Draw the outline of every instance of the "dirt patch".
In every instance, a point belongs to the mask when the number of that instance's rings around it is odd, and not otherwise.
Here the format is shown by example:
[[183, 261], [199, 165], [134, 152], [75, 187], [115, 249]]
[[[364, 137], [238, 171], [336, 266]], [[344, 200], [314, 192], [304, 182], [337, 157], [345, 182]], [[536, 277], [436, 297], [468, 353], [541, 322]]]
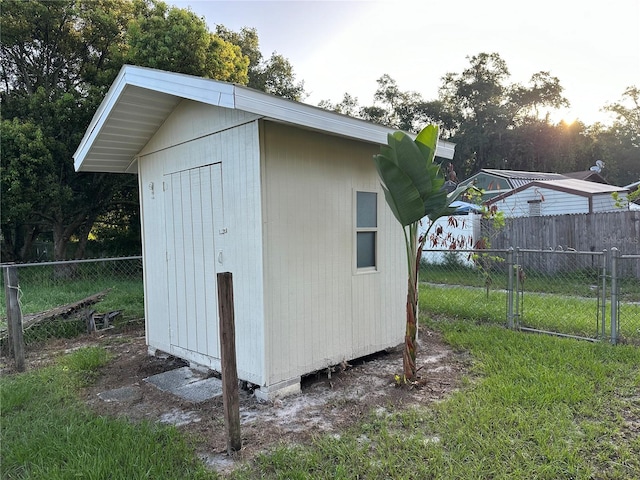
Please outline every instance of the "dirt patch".
[[[402, 363], [401, 350], [397, 349], [353, 361], [347, 365], [337, 365], [331, 372], [325, 370], [303, 378], [302, 393], [270, 402], [258, 401], [250, 391], [242, 390], [240, 396], [242, 450], [231, 457], [227, 456], [221, 397], [194, 404], [162, 391], [143, 380], [149, 376], [187, 365], [182, 360], [170, 356], [154, 357], [148, 355], [142, 329], [124, 333], [111, 332], [51, 343], [27, 355], [27, 369], [37, 368], [51, 362], [58, 354], [86, 346], [102, 346], [113, 354], [113, 360], [102, 369], [95, 383], [82, 392], [83, 400], [99, 414], [123, 417], [135, 421], [149, 420], [172, 424], [194, 436], [200, 456], [211, 466], [222, 473], [283, 441], [290, 443], [308, 443], [316, 434], [338, 433], [361, 419], [373, 410], [395, 410], [414, 405], [424, 405], [443, 399], [459, 386], [461, 376], [467, 369], [470, 360], [466, 354], [452, 351], [437, 332], [421, 330], [422, 349], [417, 360], [424, 387], [411, 389], [397, 388], [394, 384], [394, 374], [400, 372]], [[116, 400], [103, 393], [121, 388], [127, 394]]]

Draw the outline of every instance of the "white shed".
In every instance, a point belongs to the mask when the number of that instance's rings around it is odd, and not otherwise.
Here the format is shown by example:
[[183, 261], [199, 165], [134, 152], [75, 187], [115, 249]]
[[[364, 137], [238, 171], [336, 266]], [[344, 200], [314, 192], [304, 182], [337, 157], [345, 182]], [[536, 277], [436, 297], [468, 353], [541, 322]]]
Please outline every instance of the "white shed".
[[[239, 86], [202, 78], [125, 65], [95, 115], [74, 156], [77, 171], [137, 173], [139, 178], [143, 243], [146, 338], [150, 353], [162, 351], [217, 371], [220, 367], [216, 274], [225, 271], [233, 273], [238, 377], [259, 386], [258, 395], [264, 399], [298, 391], [303, 375], [402, 343], [404, 332], [406, 285], [406, 265], [402, 231], [386, 204], [372, 157], [387, 140], [387, 128]], [[437, 155], [452, 159], [453, 144], [439, 142]]]
[[568, 179], [542, 180], [532, 181], [494, 197], [485, 202], [488, 207], [495, 206], [508, 217], [541, 216], [618, 211], [622, 208], [617, 205], [612, 193], [617, 192], [623, 204], [628, 192], [626, 188], [593, 182], [566, 178]]

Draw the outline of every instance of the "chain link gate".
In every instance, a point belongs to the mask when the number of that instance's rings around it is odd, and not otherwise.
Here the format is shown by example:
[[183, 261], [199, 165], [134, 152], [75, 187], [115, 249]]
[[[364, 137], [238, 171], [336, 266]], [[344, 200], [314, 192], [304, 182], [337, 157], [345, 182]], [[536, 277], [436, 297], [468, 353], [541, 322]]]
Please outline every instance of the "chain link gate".
[[476, 321], [505, 322], [509, 328], [593, 341], [640, 344], [640, 255], [623, 255], [615, 248], [598, 252], [556, 248], [545, 250], [511, 248], [507, 250], [446, 250], [424, 249], [420, 275], [422, 301], [421, 308], [433, 314], [444, 314]]
[[611, 331], [611, 344], [628, 343], [640, 345], [640, 255], [624, 255], [616, 248], [611, 248], [611, 311], [610, 315]]
[[508, 257], [508, 283], [507, 324], [509, 328], [594, 341], [610, 337], [610, 332], [606, 323], [607, 287], [606, 252], [583, 252], [563, 249], [545, 250], [509, 249]]

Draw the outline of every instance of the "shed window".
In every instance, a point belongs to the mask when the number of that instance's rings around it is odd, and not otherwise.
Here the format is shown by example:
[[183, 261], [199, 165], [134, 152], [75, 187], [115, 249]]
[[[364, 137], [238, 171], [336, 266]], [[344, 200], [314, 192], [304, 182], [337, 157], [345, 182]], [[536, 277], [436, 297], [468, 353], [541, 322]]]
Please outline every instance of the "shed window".
[[356, 265], [358, 269], [374, 269], [377, 265], [376, 261], [377, 239], [377, 193], [373, 192], [359, 192], [356, 193], [356, 246], [357, 254]]

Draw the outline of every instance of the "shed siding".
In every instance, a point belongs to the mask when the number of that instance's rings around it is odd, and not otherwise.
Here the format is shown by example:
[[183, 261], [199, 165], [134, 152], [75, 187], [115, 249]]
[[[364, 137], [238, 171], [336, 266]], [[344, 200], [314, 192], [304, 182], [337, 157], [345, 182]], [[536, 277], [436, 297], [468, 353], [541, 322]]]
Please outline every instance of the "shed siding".
[[[189, 100], [182, 100], [167, 120], [139, 154], [141, 156], [199, 138], [256, 120], [258, 116], [239, 110], [217, 107]], [[185, 161], [192, 166], [198, 163], [198, 159], [183, 159], [175, 158], [172, 168], [178, 171], [185, 169]]]
[[[183, 100], [145, 148], [139, 160], [144, 259], [157, 259], [145, 264], [145, 301], [147, 328], [147, 341], [150, 346], [215, 369], [221, 368], [216, 348], [211, 345], [205, 349], [199, 336], [205, 327], [201, 322], [198, 331], [186, 329], [187, 322], [198, 323], [199, 314], [207, 310], [207, 299], [218, 295], [215, 283], [203, 285], [202, 277], [185, 279], [183, 286], [187, 291], [189, 305], [185, 305], [185, 318], [178, 318], [174, 328], [185, 328], [183, 334], [190, 336], [186, 348], [171, 345], [171, 325], [169, 311], [170, 280], [169, 261], [157, 261], [168, 257], [166, 238], [174, 218], [165, 211], [165, 189], [176, 188], [175, 181], [191, 178], [195, 169], [206, 165], [221, 164], [222, 177], [223, 225], [215, 230], [215, 253], [202, 244], [197, 245], [204, 262], [215, 262], [217, 271], [229, 271], [233, 273], [234, 286], [238, 374], [241, 379], [261, 384], [264, 376], [263, 310], [260, 187], [260, 176], [258, 123], [240, 112]], [[186, 198], [192, 199], [182, 206], [181, 216], [195, 219], [196, 226], [200, 212], [191, 212], [190, 205], [206, 205], [197, 192], [191, 192]], [[220, 253], [223, 263], [218, 264]]]
[[[266, 320], [266, 353], [269, 363], [267, 378], [269, 383], [279, 382], [400, 343], [403, 337], [406, 278], [402, 232], [385, 202], [372, 158], [380, 147], [272, 123], [263, 124], [264, 166], [264, 273]], [[378, 272], [357, 274], [354, 263], [355, 215], [353, 203], [356, 191], [378, 192]]]

